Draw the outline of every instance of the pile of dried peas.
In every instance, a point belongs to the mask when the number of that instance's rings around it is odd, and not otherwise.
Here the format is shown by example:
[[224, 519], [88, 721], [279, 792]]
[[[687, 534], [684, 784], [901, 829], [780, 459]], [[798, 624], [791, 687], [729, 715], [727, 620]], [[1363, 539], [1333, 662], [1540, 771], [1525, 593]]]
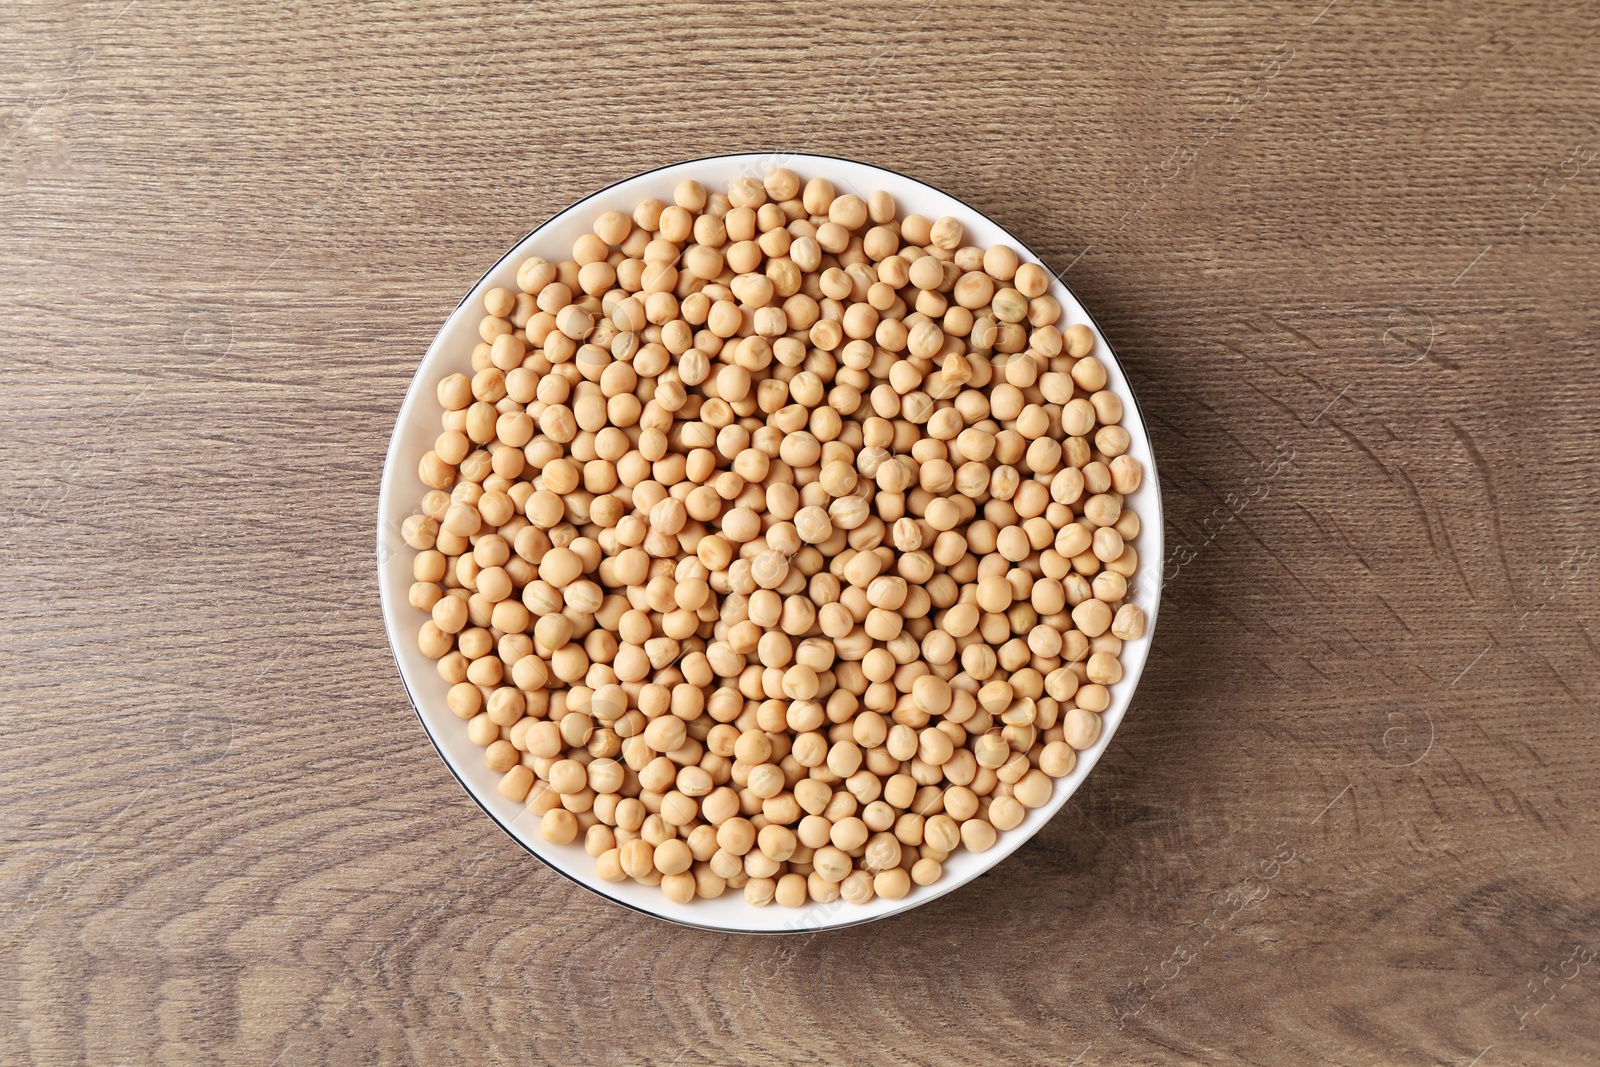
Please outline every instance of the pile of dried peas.
[[829, 181], [780, 170], [731, 182], [726, 196], [685, 180], [673, 198], [601, 214], [564, 261], [525, 260], [515, 290], [488, 290], [470, 375], [455, 372], [437, 383], [444, 429], [418, 466], [428, 492], [402, 532], [416, 553], [410, 603], [427, 614], [418, 642], [451, 686], [447, 701], [500, 779], [499, 792], [537, 814], [545, 841], [583, 841], [601, 879], [657, 885], [677, 903], [739, 889], [753, 905], [899, 898], [938, 879], [953, 850], [984, 851], [1041, 805], [1099, 737], [1123, 643], [1144, 635], [1144, 612], [1126, 600], [1140, 518], [1122, 504], [1143, 478], [1087, 326], [1062, 328], [1046, 271], [1007, 248], [966, 246], [958, 219], [898, 215], [889, 194], [840, 195]]

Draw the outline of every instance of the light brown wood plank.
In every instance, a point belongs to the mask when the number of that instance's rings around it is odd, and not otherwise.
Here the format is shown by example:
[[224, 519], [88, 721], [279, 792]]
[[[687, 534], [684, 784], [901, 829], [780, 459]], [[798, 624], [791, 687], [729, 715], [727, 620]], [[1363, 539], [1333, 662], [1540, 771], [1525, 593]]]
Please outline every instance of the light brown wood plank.
[[[1600, 291], [1600, 74], [1593, 9], [1507, 0], [1130, 5], [908, 0], [833, 6], [655, 3], [264, 5], [101, 0], [13, 4], [0, 24], [0, 574], [0, 668], [7, 752], [0, 777], [0, 1063], [1080, 1064], [1151, 1063], [1582, 1064], [1600, 1059], [1600, 958], [1600, 881], [1600, 533], [1595, 294]], [[386, 650], [372, 577], [370, 528], [388, 431], [421, 352], [468, 285], [530, 228], [598, 186], [681, 157], [751, 149], [837, 153], [911, 173], [991, 213], [1066, 277], [1115, 343], [1156, 439], [1172, 554], [1156, 647], [1130, 716], [1086, 787], [1039, 837], [991, 875], [912, 914], [855, 930], [776, 941], [687, 932], [613, 908], [539, 865], [480, 814], [425, 742]], [[1292, 453], [1245, 508], [1229, 504]]]

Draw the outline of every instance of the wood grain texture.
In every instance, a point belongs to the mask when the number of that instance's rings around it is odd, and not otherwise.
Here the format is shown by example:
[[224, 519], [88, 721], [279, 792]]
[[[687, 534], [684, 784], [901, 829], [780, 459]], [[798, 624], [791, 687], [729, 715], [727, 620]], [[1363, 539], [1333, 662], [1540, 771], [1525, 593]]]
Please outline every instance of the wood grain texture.
[[[1586, 1064], [1600, 1061], [1600, 534], [1595, 294], [1600, 291], [1600, 64], [1594, 8], [1500, 0], [1007, 4], [941, 0], [847, 4], [256, 4], [94, 0], [6, 5], [0, 55], [0, 709], [0, 1062], [8, 1064], [922, 1064], [1063, 1063]], [[1126, 724], [1085, 788], [1043, 834], [991, 875], [913, 914], [854, 930], [775, 941], [687, 932], [615, 909], [539, 865], [480, 813], [426, 744], [384, 645], [369, 532], [386, 437], [418, 358], [459, 295], [521, 234], [581, 195], [641, 169], [695, 155], [766, 148], [837, 153], [905, 171], [986, 210], [1065, 274], [1124, 360], [1156, 439], [1172, 554], [1155, 652]]]

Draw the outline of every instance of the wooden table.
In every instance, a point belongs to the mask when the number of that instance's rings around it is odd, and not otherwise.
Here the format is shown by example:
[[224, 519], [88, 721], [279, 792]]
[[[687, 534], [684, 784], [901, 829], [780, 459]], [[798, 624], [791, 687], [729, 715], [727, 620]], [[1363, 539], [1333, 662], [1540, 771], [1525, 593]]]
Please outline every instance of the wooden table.
[[[666, 1064], [1593, 1063], [1600, 1059], [1599, 564], [1594, 300], [1600, 289], [1600, 79], [1593, 8], [1487, 0], [1045, 5], [909, 0], [844, 6], [635, 4], [247, 5], [98, 0], [11, 6], [0, 17], [0, 316], [5, 763], [0, 770], [0, 1063], [417, 1063]], [[652, 165], [703, 154], [765, 148], [842, 154], [902, 170], [976, 204], [1029, 241], [1096, 314], [1126, 365], [1156, 436], [1171, 551], [1155, 653], [1130, 715], [1090, 782], [1043, 834], [991, 875], [911, 915], [844, 932], [772, 940], [691, 933], [610, 906], [538, 864], [479, 812], [425, 741], [386, 650], [372, 574], [371, 521], [388, 430], [421, 353], [466, 286], [528, 229], [586, 192]]]

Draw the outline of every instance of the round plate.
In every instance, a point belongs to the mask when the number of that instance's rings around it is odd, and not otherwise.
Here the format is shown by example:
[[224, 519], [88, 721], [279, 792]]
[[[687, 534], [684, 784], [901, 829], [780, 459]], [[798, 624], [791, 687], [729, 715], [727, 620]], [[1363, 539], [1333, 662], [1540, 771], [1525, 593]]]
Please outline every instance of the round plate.
[[[421, 722], [446, 764], [484, 810], [522, 845], [564, 875], [618, 904], [681, 924], [710, 930], [759, 933], [807, 932], [862, 923], [907, 911], [956, 889], [998, 864], [1037, 833], [1062, 807], [1090, 773], [1123, 718], [1147, 658], [1159, 604], [1163, 524], [1157, 473], [1146, 428], [1124, 373], [1094, 321], [1071, 292], [1057, 280], [1049, 291], [1063, 306], [1062, 327], [1083, 322], [1094, 332], [1111, 388], [1126, 402], [1123, 424], [1133, 440], [1129, 452], [1145, 466], [1144, 482], [1127, 502], [1141, 517], [1141, 533], [1133, 542], [1142, 564], [1128, 596], [1148, 613], [1146, 636], [1125, 644], [1121, 657], [1125, 677], [1113, 687], [1099, 743], [1079, 755], [1073, 774], [1059, 781], [1049, 804], [1029, 812], [1022, 826], [1000, 834], [997, 844], [984, 854], [960, 849], [946, 861], [942, 879], [899, 900], [877, 898], [864, 905], [810, 903], [799, 909], [751, 906], [739, 892], [682, 905], [669, 901], [657, 887], [600, 881], [594, 874], [595, 861], [576, 843], [557, 847], [538, 837], [539, 818], [497, 792], [498, 775], [487, 768], [480, 748], [468, 739], [466, 725], [446, 707], [447, 685], [417, 645], [417, 632], [427, 617], [407, 602], [414, 554], [399, 533], [426, 491], [417, 474], [417, 462], [439, 432], [442, 410], [436, 399], [436, 383], [449, 372], [469, 372], [485, 290], [499, 285], [516, 291], [516, 265], [533, 254], [561, 260], [598, 215], [614, 208], [629, 214], [639, 201], [654, 196], [670, 203], [676, 183], [692, 178], [717, 191], [739, 176], [762, 177], [770, 167], [788, 166], [805, 179], [825, 176], [840, 190], [864, 197], [877, 188], [892, 193], [902, 214], [953, 216], [964, 224], [967, 244], [1013, 246], [1025, 260], [1039, 262], [1023, 242], [965, 203], [901, 174], [833, 156], [740, 154], [710, 157], [667, 166], [626, 179], [572, 205], [529, 234], [480, 279], [444, 325], [424, 357], [401, 408], [388, 453], [380, 490], [377, 547], [378, 576], [386, 628], [403, 681]], [[993, 891], [1006, 892], [1003, 878], [993, 883]]]

